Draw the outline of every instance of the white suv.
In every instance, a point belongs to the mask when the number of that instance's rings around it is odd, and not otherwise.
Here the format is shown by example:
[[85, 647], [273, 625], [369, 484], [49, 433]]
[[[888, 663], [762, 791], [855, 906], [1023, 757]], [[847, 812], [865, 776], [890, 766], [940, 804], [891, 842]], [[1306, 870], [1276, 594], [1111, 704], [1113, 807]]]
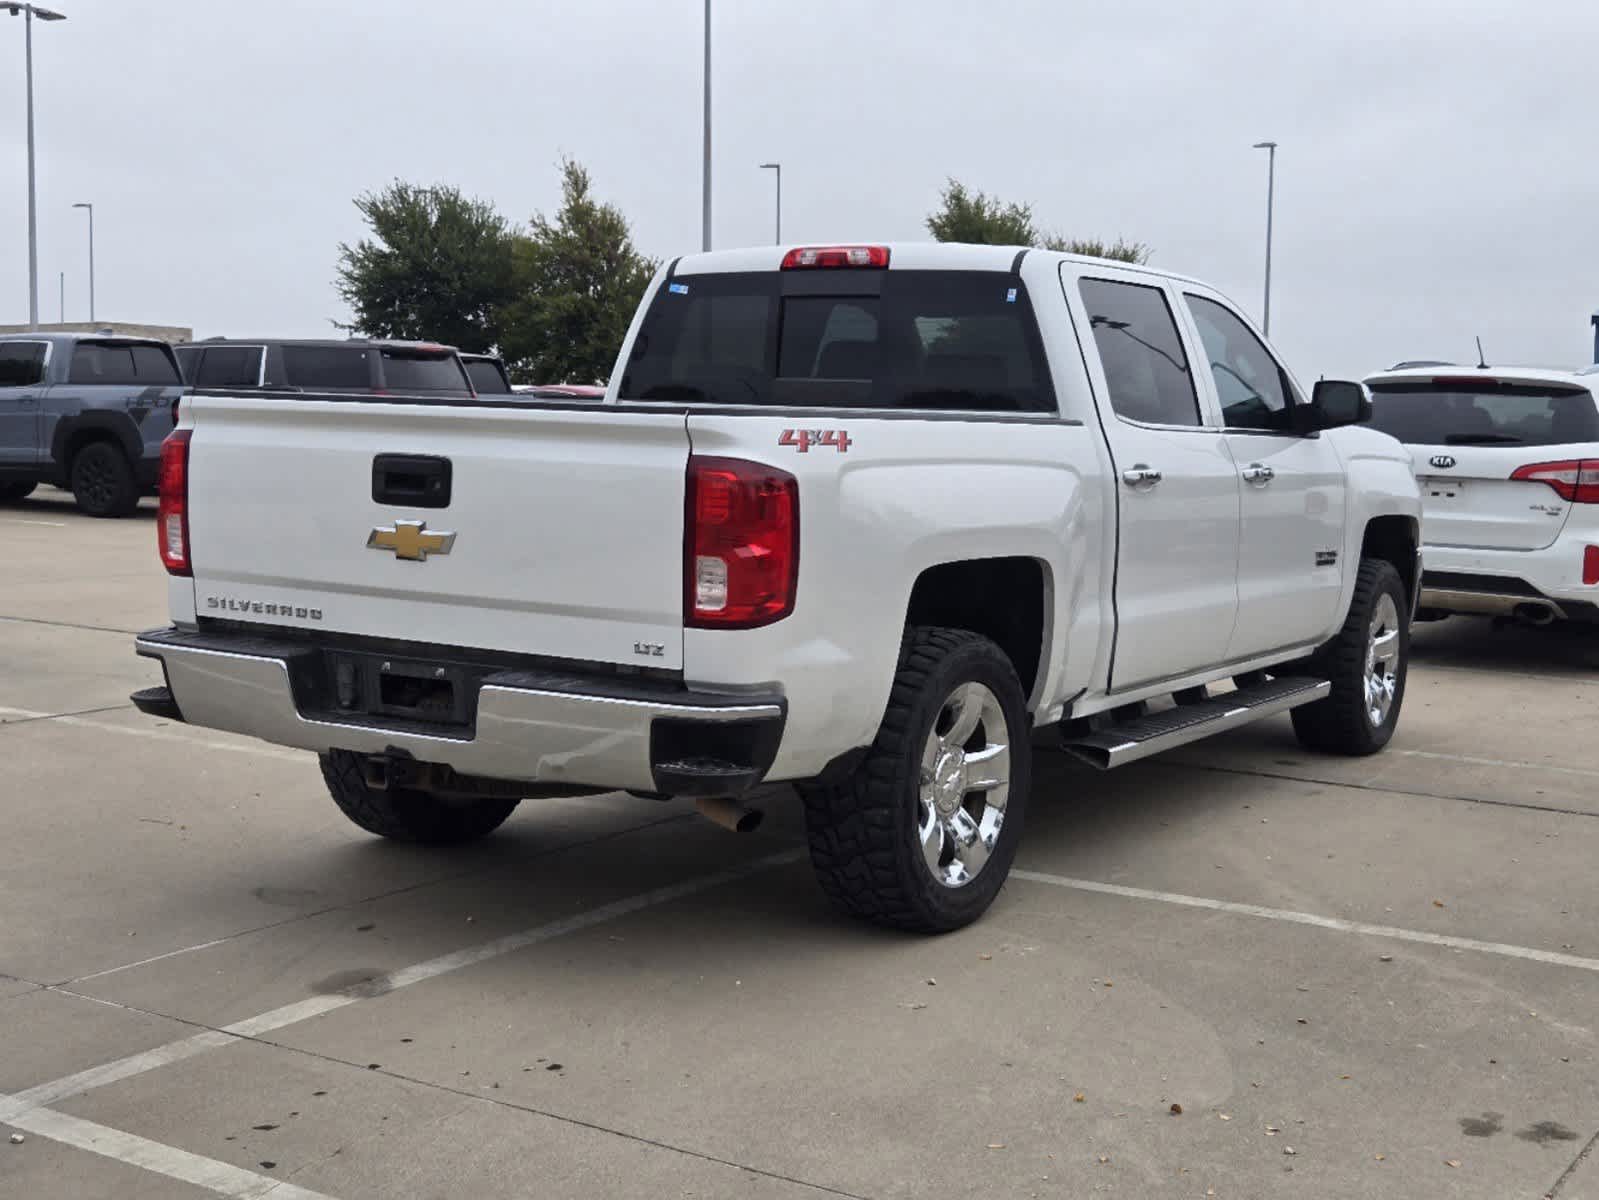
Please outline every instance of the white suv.
[[1433, 366], [1384, 371], [1365, 380], [1373, 395], [1374, 427], [1399, 439], [1411, 451], [1423, 501], [1424, 581], [1420, 601], [1422, 617], [1456, 613], [1515, 616], [1541, 625], [1556, 620], [1599, 622], [1599, 371]]

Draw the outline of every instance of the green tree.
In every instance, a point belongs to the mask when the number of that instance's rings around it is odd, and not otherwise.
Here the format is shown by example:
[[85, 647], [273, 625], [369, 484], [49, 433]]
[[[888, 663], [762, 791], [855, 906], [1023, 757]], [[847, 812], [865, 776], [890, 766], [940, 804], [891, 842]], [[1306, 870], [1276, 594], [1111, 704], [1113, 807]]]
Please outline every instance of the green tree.
[[1031, 204], [1005, 203], [998, 198], [971, 189], [951, 177], [941, 193], [939, 208], [926, 217], [926, 226], [936, 241], [977, 244], [1031, 246], [1140, 264], [1149, 261], [1151, 251], [1147, 245], [1118, 238], [1113, 244], [1100, 239], [1068, 239], [1057, 233], [1046, 233], [1035, 226]]
[[936, 241], [976, 244], [1032, 246], [1038, 244], [1038, 233], [1033, 224], [1031, 205], [1006, 204], [979, 191], [970, 190], [951, 177], [940, 196], [940, 208], [926, 217], [926, 226]]
[[1086, 239], [1067, 239], [1058, 234], [1052, 234], [1043, 239], [1042, 248], [1074, 254], [1120, 261], [1141, 265], [1148, 262], [1151, 256], [1151, 249], [1144, 243], [1127, 241], [1119, 236], [1113, 243], [1096, 238]]
[[514, 296], [513, 231], [489, 203], [468, 197], [449, 185], [420, 186], [397, 180], [380, 191], [364, 193], [354, 201], [371, 233], [353, 246], [340, 244], [337, 289], [354, 314], [350, 323], [341, 327], [367, 336], [440, 341], [469, 351], [488, 351], [499, 343], [501, 312]]
[[518, 239], [515, 258], [518, 296], [506, 312], [502, 350], [516, 378], [538, 382], [606, 382], [635, 309], [658, 264], [635, 249], [627, 220], [615, 206], [597, 201], [591, 194], [591, 177], [581, 165], [568, 158], [562, 162], [562, 204], [552, 219], [536, 213], [526, 236]]

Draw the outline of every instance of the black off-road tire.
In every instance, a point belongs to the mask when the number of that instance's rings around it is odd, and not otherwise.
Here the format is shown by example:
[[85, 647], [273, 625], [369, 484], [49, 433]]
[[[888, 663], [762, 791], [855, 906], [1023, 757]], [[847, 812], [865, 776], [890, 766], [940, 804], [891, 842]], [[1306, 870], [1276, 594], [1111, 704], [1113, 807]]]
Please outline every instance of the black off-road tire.
[[[884, 720], [868, 753], [848, 779], [836, 785], [809, 784], [801, 787], [811, 860], [822, 891], [853, 916], [891, 927], [924, 934], [951, 931], [973, 922], [990, 906], [1009, 872], [1022, 832], [1030, 785], [1030, 725], [1024, 694], [1009, 657], [991, 640], [966, 630], [917, 626], [907, 631]], [[952, 888], [935, 879], [920, 849], [918, 826], [921, 751], [954, 687], [967, 681], [986, 685], [1002, 707], [1010, 753], [1009, 786], [1004, 819], [986, 864], [968, 883]]]
[[[1379, 752], [1392, 737], [1402, 706], [1408, 669], [1410, 640], [1409, 605], [1403, 582], [1394, 566], [1385, 560], [1362, 558], [1350, 607], [1340, 633], [1303, 664], [1306, 673], [1320, 675], [1333, 683], [1329, 697], [1293, 710], [1290, 718], [1301, 745], [1321, 752], [1361, 757]], [[1399, 654], [1395, 695], [1384, 722], [1375, 725], [1368, 716], [1365, 692], [1367, 657], [1374, 614], [1384, 594], [1392, 598], [1398, 616]]]
[[383, 791], [366, 786], [361, 756], [351, 752], [334, 750], [319, 756], [323, 777], [335, 803], [352, 822], [368, 832], [394, 840], [425, 845], [453, 845], [481, 839], [499, 827], [521, 802], [517, 799], [487, 798], [470, 799], [442, 798], [419, 790], [393, 787]]
[[75, 454], [70, 465], [69, 483], [78, 508], [88, 516], [110, 518], [127, 516], [137, 508], [139, 492], [132, 466], [119, 448], [110, 442], [99, 441], [90, 443]]
[[37, 485], [33, 482], [0, 482], [0, 503], [15, 503], [29, 496], [35, 489]]

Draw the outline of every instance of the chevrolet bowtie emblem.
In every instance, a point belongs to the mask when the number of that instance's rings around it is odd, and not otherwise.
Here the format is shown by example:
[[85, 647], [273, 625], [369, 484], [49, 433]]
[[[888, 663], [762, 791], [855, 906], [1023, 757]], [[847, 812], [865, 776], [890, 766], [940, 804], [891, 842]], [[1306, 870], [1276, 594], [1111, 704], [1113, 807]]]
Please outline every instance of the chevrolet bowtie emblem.
[[425, 522], [397, 520], [392, 527], [377, 527], [371, 531], [367, 544], [368, 548], [392, 551], [398, 560], [425, 561], [430, 554], [446, 555], [450, 553], [456, 536], [454, 532], [427, 531]]

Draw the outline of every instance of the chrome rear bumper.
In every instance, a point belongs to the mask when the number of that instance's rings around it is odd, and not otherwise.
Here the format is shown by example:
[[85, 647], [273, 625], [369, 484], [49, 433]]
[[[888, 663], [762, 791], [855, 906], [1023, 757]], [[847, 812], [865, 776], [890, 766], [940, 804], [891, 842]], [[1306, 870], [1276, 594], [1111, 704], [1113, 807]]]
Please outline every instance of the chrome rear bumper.
[[[293, 675], [322, 652], [319, 647], [242, 636], [197, 634], [173, 629], [147, 632], [136, 639], [137, 653], [162, 661], [172, 706], [185, 722], [317, 752], [338, 749], [373, 755], [400, 754], [424, 763], [445, 763], [461, 774], [493, 779], [683, 795], [735, 794], [758, 782], [775, 757], [787, 709], [780, 694], [721, 695], [609, 676], [582, 677], [551, 672], [504, 671], [484, 676], [476, 692], [475, 717], [469, 727], [432, 730], [417, 721], [301, 709]], [[167, 715], [160, 700], [145, 692], [139, 707]]]

